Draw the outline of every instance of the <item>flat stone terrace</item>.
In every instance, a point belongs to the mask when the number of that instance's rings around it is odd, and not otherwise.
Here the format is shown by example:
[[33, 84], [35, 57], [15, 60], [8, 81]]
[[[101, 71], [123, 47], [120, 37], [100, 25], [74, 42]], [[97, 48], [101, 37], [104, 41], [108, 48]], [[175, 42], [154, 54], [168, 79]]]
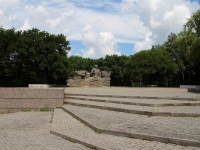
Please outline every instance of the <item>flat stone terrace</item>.
[[[96, 87], [92, 88], [86, 87], [74, 87], [72, 88], [65, 88], [65, 94], [64, 105], [60, 108], [55, 108], [54, 111], [41, 112], [31, 111], [6, 114], [0, 114], [0, 150], [52, 150], [85, 150], [89, 149], [106, 150], [169, 150], [173, 149], [180, 150], [200, 150], [200, 117], [197, 115], [200, 114], [200, 94], [189, 93], [186, 89], [172, 88], [134, 88]], [[162, 113], [156, 117], [155, 112]], [[134, 110], [130, 114], [129, 109]], [[166, 115], [166, 112], [170, 113], [172, 115]], [[174, 112], [178, 113], [174, 117]], [[121, 112], [122, 108], [126, 111]]]

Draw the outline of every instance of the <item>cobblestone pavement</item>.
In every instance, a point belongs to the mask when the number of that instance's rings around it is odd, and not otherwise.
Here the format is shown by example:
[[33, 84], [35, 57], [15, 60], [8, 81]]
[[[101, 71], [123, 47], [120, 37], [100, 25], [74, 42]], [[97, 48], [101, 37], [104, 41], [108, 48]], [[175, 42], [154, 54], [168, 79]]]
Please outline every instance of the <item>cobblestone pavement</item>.
[[122, 103], [126, 103], [135, 105], [139, 105], [156, 106], [168, 106], [173, 105], [177, 106], [192, 105], [199, 105], [200, 107], [200, 101], [182, 100], [173, 100], [157, 99], [145, 99], [129, 98], [120, 98], [104, 97], [98, 97], [82, 96], [67, 96], [66, 99], [75, 99], [80, 100], [78, 99], [85, 100], [96, 101], [98, 102], [103, 101], [107, 102]]
[[72, 103], [82, 104], [87, 105], [92, 105], [104, 107], [116, 108], [132, 110], [141, 111], [157, 112], [161, 112], [176, 113], [183, 113], [200, 114], [200, 106], [192, 106], [192, 108], [191, 110], [191, 106], [174, 106], [160, 107], [156, 107], [142, 106], [132, 105], [120, 104], [112, 103], [98, 102], [82, 100], [67, 99], [67, 102]]
[[154, 116], [150, 117], [143, 115], [129, 114], [127, 113], [111, 111], [91, 108], [68, 105], [67, 105], [62, 106], [82, 118], [88, 121], [94, 125], [100, 128], [108, 129], [112, 130], [128, 132], [133, 133], [141, 133], [154, 135], [161, 136], [178, 138], [195, 140], [200, 141], [200, 118], [198, 117], [172, 117]]
[[50, 134], [52, 112], [38, 112], [35, 111], [31, 112], [20, 112], [9, 114], [1, 114], [0, 117], [0, 150], [85, 150], [89, 148], [87, 148], [81, 145], [70, 142], [54, 135]]
[[200, 94], [198, 93], [192, 93], [187, 91], [187, 89], [173, 88], [154, 88], [152, 87], [148, 88], [144, 87], [140, 88], [120, 87], [67, 87], [69, 88], [65, 88], [65, 94], [71, 93], [72, 94], [90, 94], [107, 95], [111, 95], [130, 96], [134, 96], [153, 97], [166, 97], [185, 98], [191, 98], [200, 99]]
[[[105, 149], [120, 150], [173, 150], [195, 150], [200, 149], [200, 148], [192, 147], [186, 147], [178, 145], [170, 144], [166, 144], [154, 141], [149, 141], [130, 138], [113, 136], [114, 135], [100, 134], [96, 133], [92, 130], [83, 124], [61, 109], [55, 109], [54, 114], [53, 120], [52, 129], [58, 133], [69, 136], [78, 140], [85, 142], [101, 147]], [[71, 108], [77, 111], [78, 110], [74, 107]]]

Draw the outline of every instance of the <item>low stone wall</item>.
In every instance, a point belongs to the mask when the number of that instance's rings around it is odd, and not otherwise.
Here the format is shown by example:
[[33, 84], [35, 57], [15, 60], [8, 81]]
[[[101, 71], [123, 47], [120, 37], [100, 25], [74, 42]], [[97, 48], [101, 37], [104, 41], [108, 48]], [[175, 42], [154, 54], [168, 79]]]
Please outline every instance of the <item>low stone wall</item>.
[[63, 105], [64, 93], [64, 89], [62, 88], [0, 88], [0, 113], [13, 112], [14, 112], [22, 110], [31, 110], [48, 109], [52, 109], [56, 107], [59, 107]]
[[28, 87], [31, 88], [44, 88], [55, 87], [55, 84], [29, 84]]
[[200, 88], [200, 85], [180, 85], [180, 88], [185, 88], [186, 89], [191, 88], [189, 89], [196, 88]]

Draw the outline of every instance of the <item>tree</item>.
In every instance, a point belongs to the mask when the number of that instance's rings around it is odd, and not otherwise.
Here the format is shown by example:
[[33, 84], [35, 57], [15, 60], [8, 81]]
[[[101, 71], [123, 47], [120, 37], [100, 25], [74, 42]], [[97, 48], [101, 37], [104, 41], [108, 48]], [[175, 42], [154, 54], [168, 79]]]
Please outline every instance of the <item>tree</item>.
[[[63, 84], [67, 77], [67, 69], [68, 67], [67, 54], [70, 50], [69, 43], [64, 35], [60, 34], [57, 35], [51, 34], [45, 31], [40, 31], [35, 28], [25, 31], [18, 31], [16, 33], [14, 29], [4, 31], [10, 35], [3, 37], [4, 41], [0, 41], [1, 45], [4, 43], [9, 47], [1, 46], [1, 51], [7, 52], [2, 55], [6, 59], [11, 61], [14, 67], [12, 74], [11, 80], [7, 86], [26, 86], [30, 83], [50, 83]], [[8, 78], [8, 74], [4, 74], [4, 78]], [[9, 70], [11, 70], [11, 66], [9, 66]], [[0, 84], [3, 85], [5, 86], [5, 84]]]
[[174, 61], [170, 56], [170, 54], [166, 51], [161, 48], [163, 47], [158, 47], [148, 50], [139, 52], [132, 56], [130, 56], [130, 59], [126, 62], [124, 71], [129, 77], [131, 82], [135, 83], [133, 84], [154, 85], [163, 86], [167, 86], [171, 85], [171, 75], [176, 74], [178, 69], [177, 65]]
[[182, 44], [187, 44], [186, 47], [185, 52], [187, 59], [193, 63], [195, 65], [199, 66], [200, 62], [200, 29], [200, 10], [197, 11], [197, 12], [192, 15], [190, 19], [188, 19], [188, 21], [184, 26], [184, 31], [180, 34], [182, 37]]
[[[178, 35], [177, 42], [183, 53], [187, 62], [189, 74], [190, 74], [190, 78], [191, 78], [191, 75], [194, 74], [196, 75], [193, 80], [193, 84], [197, 84], [200, 83], [200, 58], [199, 60], [200, 56], [200, 10], [199, 10], [190, 17], [187, 22], [184, 26], [184, 30]], [[192, 79], [189, 79], [189, 84], [190, 82], [190, 80]]]
[[[178, 37], [176, 34], [172, 33], [168, 36], [168, 37], [167, 41], [163, 44], [163, 48], [168, 52], [169, 52], [170, 55], [174, 60], [178, 67], [178, 74], [179, 74], [181, 75], [182, 79], [182, 83], [184, 82], [185, 78], [185, 72], [186, 68], [184, 62], [185, 64], [185, 58], [181, 48], [177, 41]], [[179, 75], [178, 75], [177, 84], [179, 85]]]
[[116, 55], [110, 55], [112, 56], [106, 55], [104, 61], [105, 61], [104, 66], [104, 70], [109, 71], [111, 71], [111, 85], [114, 86], [120, 86], [131, 85], [127, 77], [126, 78], [123, 71], [125, 62], [129, 59], [129, 57], [124, 55], [120, 56]]
[[[16, 66], [15, 61], [16, 63], [15, 55], [16, 57], [16, 50], [13, 44], [14, 43], [16, 42], [19, 35], [19, 32], [15, 33], [15, 29], [3, 29], [1, 26], [0, 31], [0, 67], [0, 85], [3, 86], [9, 86], [12, 81], [14, 82], [15, 76], [15, 72]], [[14, 84], [16, 83], [11, 83]]]
[[68, 58], [69, 66], [69, 70], [68, 68], [69, 72], [69, 76], [71, 77], [75, 75], [75, 73], [74, 75], [75, 71], [80, 70], [84, 70], [91, 71], [91, 70], [94, 66], [95, 64], [93, 59], [87, 58], [83, 58], [79, 56], [71, 56]]

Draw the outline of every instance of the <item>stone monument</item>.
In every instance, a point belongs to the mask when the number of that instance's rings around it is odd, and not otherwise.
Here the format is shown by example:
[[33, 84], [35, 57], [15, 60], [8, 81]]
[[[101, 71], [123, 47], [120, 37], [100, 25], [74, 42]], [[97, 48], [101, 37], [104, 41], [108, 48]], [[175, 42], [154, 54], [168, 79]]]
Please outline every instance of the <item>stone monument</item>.
[[67, 85], [70, 86], [110, 86], [110, 79], [111, 81], [110, 77], [111, 73], [110, 71], [101, 71], [98, 69], [98, 65], [95, 65], [95, 68], [92, 69], [90, 73], [88, 71], [84, 70], [76, 71], [76, 75], [72, 78], [67, 80]]

